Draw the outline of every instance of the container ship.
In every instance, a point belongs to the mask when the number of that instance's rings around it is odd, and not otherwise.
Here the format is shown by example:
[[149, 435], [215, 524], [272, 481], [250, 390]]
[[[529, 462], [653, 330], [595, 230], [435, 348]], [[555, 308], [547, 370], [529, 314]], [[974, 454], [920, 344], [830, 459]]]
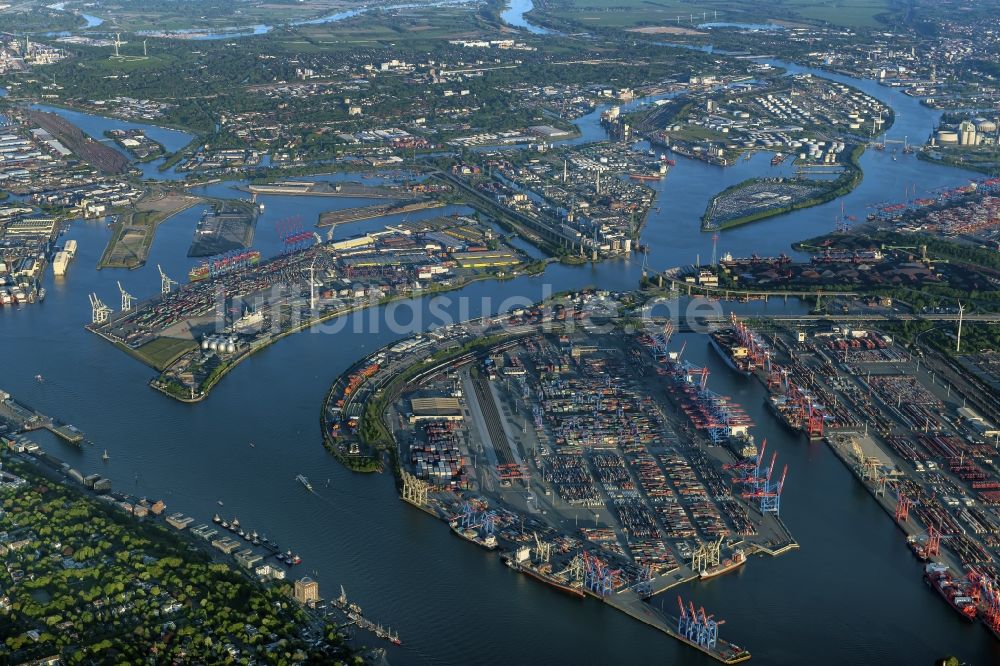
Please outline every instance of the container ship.
[[578, 598], [585, 598], [585, 594], [582, 589], [555, 577], [551, 575], [551, 565], [546, 563], [537, 568], [526, 562], [520, 564], [511, 556], [506, 556], [505, 560], [508, 566], [516, 571], [523, 573], [535, 579], [560, 591], [571, 595]]
[[497, 538], [493, 535], [488, 535], [482, 538], [474, 528], [463, 528], [456, 519], [449, 524], [453, 532], [462, 538], [488, 550], [495, 550], [498, 545]]
[[978, 612], [977, 606], [974, 600], [969, 594], [969, 587], [965, 582], [955, 580], [945, 564], [931, 563], [925, 566], [924, 580], [927, 584], [937, 591], [946, 602], [966, 621], [971, 622], [975, 620]]
[[735, 570], [744, 565], [747, 560], [745, 552], [741, 549], [736, 549], [733, 553], [732, 557], [722, 560], [718, 565], [709, 568], [699, 573], [699, 580], [705, 580], [710, 579]]
[[758, 456], [758, 449], [755, 444], [755, 438], [748, 432], [742, 432], [739, 434], [734, 434], [729, 437], [728, 442], [729, 449], [741, 460], [754, 459]]
[[746, 376], [751, 375], [756, 368], [754, 362], [750, 357], [748, 348], [743, 345], [733, 329], [721, 329], [710, 333], [710, 343], [731, 369]]
[[786, 396], [777, 394], [768, 396], [766, 402], [768, 407], [781, 423], [791, 430], [797, 432], [802, 430], [802, 428], [793, 406]]
[[806, 435], [810, 441], [823, 439], [825, 428], [835, 428], [836, 424], [827, 423], [823, 408], [819, 405], [813, 405], [814, 414], [817, 418], [822, 419], [823, 427], [819, 429], [810, 429], [810, 418], [808, 414], [802, 414], [798, 405], [786, 395], [778, 394], [771, 394], [765, 401], [768, 407], [781, 423], [791, 430]]
[[203, 281], [213, 275], [224, 273], [243, 267], [256, 265], [260, 262], [261, 254], [259, 250], [249, 250], [208, 260], [191, 269], [188, 276], [190, 282]]

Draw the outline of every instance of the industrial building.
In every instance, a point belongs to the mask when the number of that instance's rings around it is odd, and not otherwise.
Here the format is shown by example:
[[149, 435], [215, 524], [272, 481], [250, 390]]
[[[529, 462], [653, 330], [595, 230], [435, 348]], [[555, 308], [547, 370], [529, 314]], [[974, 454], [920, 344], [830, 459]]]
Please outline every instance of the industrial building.
[[410, 422], [414, 423], [421, 420], [459, 420], [463, 419], [459, 399], [452, 397], [430, 397], [426, 398], [411, 398], [411, 411]]
[[509, 266], [519, 263], [518, 257], [513, 253], [506, 251], [487, 251], [483, 252], [456, 252], [451, 255], [461, 268], [483, 268]]

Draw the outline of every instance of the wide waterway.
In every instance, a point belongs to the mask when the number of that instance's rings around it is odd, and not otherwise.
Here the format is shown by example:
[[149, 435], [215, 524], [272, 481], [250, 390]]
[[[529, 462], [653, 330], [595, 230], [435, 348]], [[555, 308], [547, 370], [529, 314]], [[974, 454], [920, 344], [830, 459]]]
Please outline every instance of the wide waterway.
[[[86, 294], [95, 290], [108, 304], [117, 304], [116, 279], [137, 296], [146, 297], [159, 289], [158, 263], [175, 278], [182, 279], [193, 262], [184, 257], [200, 210], [197, 206], [161, 225], [146, 266], [134, 271], [94, 270], [109, 233], [101, 222], [77, 222], [65, 237], [78, 239], [79, 251], [64, 280], [45, 275], [45, 303], [0, 311], [0, 341], [4, 349], [0, 386], [40, 410], [79, 426], [97, 445], [80, 450], [40, 434], [41, 444], [85, 473], [102, 472], [121, 490], [165, 499], [169, 507], [207, 521], [224, 501], [221, 513], [274, 538], [303, 556], [297, 575], [317, 574], [324, 596], [334, 597], [341, 582], [370, 616], [396, 629], [406, 645], [388, 650], [392, 664], [537, 663], [709, 663], [697, 653], [595, 601], [570, 599], [507, 569], [496, 557], [453, 537], [446, 526], [399, 502], [390, 475], [353, 475], [342, 468], [322, 449], [318, 417], [321, 400], [330, 383], [357, 358], [400, 336], [387, 331], [384, 308], [350, 317], [340, 333], [306, 332], [289, 337], [241, 364], [199, 405], [178, 404], [145, 386], [154, 372], [83, 329], [91, 314]], [[758, 424], [755, 430], [790, 468], [781, 513], [802, 549], [774, 560], [754, 558], [741, 572], [679, 591], [726, 621], [722, 637], [751, 649], [757, 663], [846, 663], [923, 664], [949, 652], [974, 665], [999, 662], [1000, 648], [981, 626], [965, 624], [921, 582], [921, 572], [898, 530], [828, 448], [789, 435], [763, 407], [764, 390], [756, 383], [732, 375], [701, 338], [688, 336], [687, 359], [711, 367], [710, 387], [741, 401]], [[745, 177], [772, 173], [767, 154], [725, 169], [682, 158], [658, 188], [660, 212], [653, 212], [641, 240], [650, 246], [650, 268], [664, 268], [711, 256], [711, 236], [699, 232], [699, 219], [710, 197]], [[483, 299], [538, 298], [547, 283], [554, 291], [596, 285], [611, 289], [633, 289], [640, 275], [639, 259], [583, 267], [551, 266], [544, 276], [497, 283], [478, 282], [444, 298], [469, 297], [469, 315], [478, 315]], [[848, 212], [863, 217], [872, 203], [903, 197], [906, 186], [916, 182], [919, 193], [969, 182], [970, 173], [872, 151], [862, 159], [866, 180], [843, 200]], [[832, 229], [838, 201], [721, 233], [719, 252], [773, 254], [788, 250], [790, 242]], [[275, 221], [297, 214], [308, 227], [322, 210], [365, 204], [364, 200], [267, 196], [254, 244], [268, 257], [279, 249]], [[893, 106], [898, 113], [889, 137], [919, 139], [933, 126], [936, 114], [896, 91], [865, 81], [846, 80]], [[379, 227], [383, 219], [338, 226], [337, 238]], [[240, 196], [224, 182], [200, 190], [215, 196]], [[587, 136], [601, 136], [594, 114], [581, 120]], [[293, 478], [308, 475], [317, 491], [310, 495]], [[658, 601], [672, 611], [677, 595], [668, 592]], [[798, 305], [756, 304], [753, 309], [777, 310]], [[105, 465], [99, 457], [106, 447], [112, 459]], [[416, 308], [430, 322], [426, 303]]]

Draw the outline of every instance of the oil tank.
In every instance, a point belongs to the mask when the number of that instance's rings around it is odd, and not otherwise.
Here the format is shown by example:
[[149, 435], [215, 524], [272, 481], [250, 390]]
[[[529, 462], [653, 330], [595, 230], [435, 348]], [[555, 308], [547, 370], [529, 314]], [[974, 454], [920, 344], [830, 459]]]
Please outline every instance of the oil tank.
[[956, 131], [948, 130], [939, 130], [937, 133], [937, 138], [940, 144], [958, 144], [958, 134]]

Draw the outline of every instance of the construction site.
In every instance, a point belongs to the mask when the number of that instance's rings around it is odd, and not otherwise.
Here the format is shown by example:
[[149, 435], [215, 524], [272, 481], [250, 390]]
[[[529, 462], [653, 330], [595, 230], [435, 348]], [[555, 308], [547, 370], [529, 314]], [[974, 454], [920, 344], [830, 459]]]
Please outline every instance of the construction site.
[[[497, 344], [437, 365], [421, 365], [463, 338], [440, 330], [436, 340], [413, 341], [422, 351], [397, 362], [392, 350], [383, 350], [359, 363], [349, 385], [352, 402], [328, 402], [325, 424], [334, 438], [349, 439], [360, 429], [366, 402], [377, 395], [391, 395], [385, 414], [398, 450], [404, 499], [447, 523], [457, 537], [500, 555], [512, 569], [576, 598], [594, 597], [726, 664], [750, 659], [748, 650], [727, 642], [718, 634], [722, 621], [681, 594], [674, 615], [649, 602], [654, 596], [690, 581], [704, 581], [752, 565], [753, 556], [776, 556], [799, 547], [780, 518], [781, 498], [788, 471], [762, 441], [756, 446], [750, 420], [735, 402], [708, 389], [708, 370], [683, 360], [683, 345], [671, 345], [671, 326], [637, 334], [617, 330], [604, 333], [571, 332], [566, 324], [587, 317], [578, 303], [569, 301], [550, 308], [529, 308], [493, 325], [515, 326], [515, 334], [496, 335]], [[406, 363], [418, 364], [421, 372], [400, 392], [390, 391], [394, 377], [407, 377]], [[471, 339], [490, 339], [492, 328], [481, 324]]]

